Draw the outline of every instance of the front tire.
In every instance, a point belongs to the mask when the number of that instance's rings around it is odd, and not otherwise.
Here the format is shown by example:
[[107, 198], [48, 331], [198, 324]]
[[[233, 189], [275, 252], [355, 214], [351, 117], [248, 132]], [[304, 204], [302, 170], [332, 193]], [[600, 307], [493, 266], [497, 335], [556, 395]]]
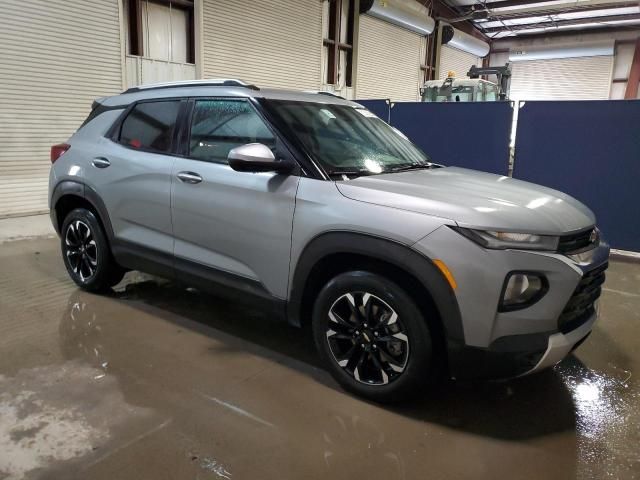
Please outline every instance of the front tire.
[[121, 281], [125, 272], [115, 261], [112, 256], [107, 239], [101, 226], [93, 212], [83, 208], [76, 208], [66, 216], [61, 229], [61, 246], [63, 259], [68, 272], [73, 281], [84, 290], [94, 292], [104, 291], [115, 285]]
[[392, 402], [404, 400], [422, 394], [435, 375], [432, 337], [425, 318], [413, 299], [397, 284], [377, 274], [364, 271], [354, 271], [341, 274], [330, 281], [320, 292], [315, 303], [312, 322], [315, 342], [318, 351], [333, 377], [348, 391], [377, 402]]

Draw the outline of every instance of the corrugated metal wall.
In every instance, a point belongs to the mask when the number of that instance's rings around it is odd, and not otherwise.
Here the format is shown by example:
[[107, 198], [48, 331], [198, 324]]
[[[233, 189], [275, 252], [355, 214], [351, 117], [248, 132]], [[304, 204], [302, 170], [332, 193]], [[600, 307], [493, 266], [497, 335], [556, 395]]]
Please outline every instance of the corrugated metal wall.
[[613, 61], [613, 55], [601, 56], [537, 60], [513, 62], [510, 98], [514, 100], [584, 100], [609, 99]]
[[415, 33], [367, 15], [360, 15], [358, 59], [356, 86], [356, 99], [389, 98], [394, 101], [414, 101], [419, 98], [421, 37]]
[[321, 82], [322, 26], [322, 3], [318, 0], [297, 0], [293, 3], [279, 0], [262, 0], [258, 2], [247, 0], [204, 0], [203, 12], [204, 78], [238, 78], [263, 87], [319, 90]]
[[467, 78], [467, 74], [471, 66], [474, 65], [478, 66], [481, 65], [481, 59], [474, 55], [446, 45], [442, 45], [440, 53], [441, 54], [438, 74], [438, 79], [446, 79], [449, 71], [455, 72], [457, 78]]
[[71, 2], [64, 0], [4, 0], [1, 5], [0, 28], [0, 168], [0, 217], [41, 212], [47, 210], [47, 190], [50, 145], [64, 141], [76, 130], [88, 113], [94, 98], [119, 92], [122, 88], [121, 50], [118, 5], [117, 0], [84, 0], [80, 2]]

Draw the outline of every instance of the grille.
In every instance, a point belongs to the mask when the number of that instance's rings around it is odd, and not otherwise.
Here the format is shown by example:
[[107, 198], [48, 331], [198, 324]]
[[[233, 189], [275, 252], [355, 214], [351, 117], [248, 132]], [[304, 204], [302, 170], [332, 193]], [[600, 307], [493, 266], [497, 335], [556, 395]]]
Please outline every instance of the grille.
[[584, 274], [572, 296], [559, 317], [558, 326], [559, 330], [563, 333], [570, 332], [584, 323], [594, 312], [594, 303], [601, 296], [602, 285], [605, 280], [605, 271], [608, 266], [608, 262]]
[[592, 237], [595, 228], [580, 232], [560, 237], [558, 252], [566, 254], [574, 254], [589, 249], [598, 241], [598, 237], [597, 233]]

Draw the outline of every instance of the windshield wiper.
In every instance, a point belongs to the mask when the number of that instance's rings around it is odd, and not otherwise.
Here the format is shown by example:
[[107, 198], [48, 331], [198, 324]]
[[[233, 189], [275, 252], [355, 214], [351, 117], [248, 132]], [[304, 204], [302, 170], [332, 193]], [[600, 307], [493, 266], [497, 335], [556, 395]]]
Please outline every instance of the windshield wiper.
[[385, 172], [397, 172], [413, 170], [424, 169], [430, 169], [435, 167], [436, 165], [431, 163], [419, 164], [415, 164], [403, 165], [398, 167], [385, 169]]
[[374, 175], [385, 172], [372, 172], [367, 169], [335, 169], [328, 172], [331, 177], [337, 176], [343, 179], [344, 176], [349, 177], [353, 177]]

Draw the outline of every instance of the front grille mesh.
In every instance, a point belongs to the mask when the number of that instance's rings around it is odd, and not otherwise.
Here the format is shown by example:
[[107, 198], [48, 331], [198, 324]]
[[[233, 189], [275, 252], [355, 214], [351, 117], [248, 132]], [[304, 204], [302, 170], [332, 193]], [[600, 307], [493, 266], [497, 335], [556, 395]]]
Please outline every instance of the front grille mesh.
[[596, 234], [593, 238], [592, 235], [594, 228], [572, 234], [561, 236], [559, 241], [558, 250], [560, 253], [569, 254], [577, 253], [588, 249], [595, 245], [598, 239]]
[[608, 263], [606, 263], [584, 274], [572, 296], [560, 316], [558, 322], [558, 328], [563, 334], [571, 331], [583, 324], [594, 312], [594, 303], [601, 296], [602, 286], [605, 280], [605, 271], [608, 267]]

